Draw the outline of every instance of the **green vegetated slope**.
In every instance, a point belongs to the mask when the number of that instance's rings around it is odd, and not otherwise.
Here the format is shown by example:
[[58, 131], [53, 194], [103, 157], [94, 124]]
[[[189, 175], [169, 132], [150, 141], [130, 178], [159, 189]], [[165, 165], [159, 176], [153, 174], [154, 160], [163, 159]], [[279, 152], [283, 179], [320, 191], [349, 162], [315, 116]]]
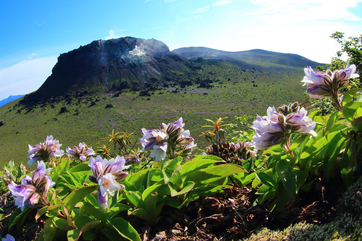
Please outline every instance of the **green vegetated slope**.
[[0, 166], [13, 158], [16, 162], [27, 163], [27, 156], [28, 144], [34, 145], [45, 140], [47, 135], [52, 135], [63, 144], [62, 149], [84, 142], [93, 147], [98, 143], [106, 143], [106, 139], [101, 142], [101, 138], [107, 137], [113, 129], [117, 131], [135, 132], [134, 137], [142, 137], [141, 128], [151, 129], [158, 128], [160, 123], [168, 123], [176, 121], [179, 117], [183, 117], [186, 124], [184, 129], [189, 129], [199, 147], [204, 148], [207, 144], [199, 134], [207, 129], [201, 127], [205, 124], [204, 118], [214, 119], [221, 117], [229, 117], [229, 121], [242, 114], [265, 115], [268, 106], [285, 104], [296, 101], [301, 101], [305, 99], [305, 90], [300, 82], [303, 76], [303, 68], [271, 67], [248, 68], [239, 67], [229, 63], [203, 60], [196, 63], [192, 66], [192, 71], [181, 71], [169, 73], [171, 80], [178, 80], [180, 84], [167, 88], [144, 91], [140, 97], [140, 92], [125, 91], [113, 93], [101, 93], [97, 95], [87, 95], [77, 99], [73, 97], [54, 102], [47, 102], [32, 107], [18, 106], [19, 100], [11, 102], [0, 108], [0, 121], [5, 121], [4, 125], [0, 127]]

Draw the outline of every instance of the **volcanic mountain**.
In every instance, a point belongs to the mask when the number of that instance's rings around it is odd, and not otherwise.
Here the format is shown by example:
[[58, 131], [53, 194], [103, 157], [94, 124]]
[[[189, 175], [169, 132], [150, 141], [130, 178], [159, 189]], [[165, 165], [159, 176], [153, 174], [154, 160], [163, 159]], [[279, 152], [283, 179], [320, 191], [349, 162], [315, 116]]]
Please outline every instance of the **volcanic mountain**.
[[108, 91], [112, 89], [121, 89], [128, 88], [136, 90], [151, 86], [162, 86], [167, 83], [167, 72], [171, 70], [177, 70], [184, 66], [185, 60], [176, 54], [172, 53], [169, 49], [163, 42], [152, 39], [148, 40], [130, 37], [123, 37], [125, 38], [113, 39], [104, 41], [98, 40], [67, 53], [61, 54], [58, 58], [57, 64], [52, 68], [52, 73], [38, 90], [25, 99], [34, 101], [45, 100], [54, 97], [63, 96], [67, 94], [75, 94], [80, 91]]
[[254, 50], [235, 52], [229, 52], [201, 47], [182, 48], [171, 51], [163, 42], [153, 39], [142, 39], [130, 37], [118, 38], [120, 39], [98, 40], [59, 56], [57, 64], [52, 68], [52, 73], [37, 91], [24, 97], [21, 103], [29, 105], [55, 98], [70, 95], [77, 96], [85, 93], [119, 91], [124, 89], [139, 90], [152, 90], [170, 86], [181, 86], [198, 84], [202, 87], [209, 86], [214, 76], [207, 76], [203, 79], [198, 78], [195, 80], [198, 71], [202, 70], [202, 65], [231, 64], [244, 69], [257, 69], [261, 71], [270, 70], [282, 72], [288, 69], [300, 69], [307, 66], [315, 67], [320, 64], [295, 54], [288, 54], [259, 50]]

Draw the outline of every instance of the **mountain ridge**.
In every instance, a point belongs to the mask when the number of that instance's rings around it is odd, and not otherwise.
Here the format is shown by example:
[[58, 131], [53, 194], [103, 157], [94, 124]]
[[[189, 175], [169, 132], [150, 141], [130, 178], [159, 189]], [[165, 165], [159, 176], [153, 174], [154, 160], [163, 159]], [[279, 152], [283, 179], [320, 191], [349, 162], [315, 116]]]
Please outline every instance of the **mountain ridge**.
[[324, 64], [313, 61], [306, 58], [300, 55], [289, 53], [283, 53], [271, 51], [260, 49], [254, 49], [242, 51], [226, 51], [220, 50], [204, 47], [185, 47], [181, 48], [175, 49], [172, 52], [177, 54], [187, 59], [194, 60], [198, 58], [209, 59], [218, 59], [230, 62], [245, 62], [253, 64], [260, 64], [260, 62], [267, 62], [272, 64], [281, 65], [292, 67], [305, 67], [310, 66], [314, 67], [318, 65], [324, 65]]

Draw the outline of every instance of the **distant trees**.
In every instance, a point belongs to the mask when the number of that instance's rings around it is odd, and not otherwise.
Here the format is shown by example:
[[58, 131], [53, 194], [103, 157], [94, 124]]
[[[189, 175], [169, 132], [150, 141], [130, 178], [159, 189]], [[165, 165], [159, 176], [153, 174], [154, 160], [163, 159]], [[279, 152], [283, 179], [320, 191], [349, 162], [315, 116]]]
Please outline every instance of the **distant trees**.
[[339, 43], [341, 44], [341, 50], [337, 52], [337, 57], [332, 58], [331, 64], [330, 64], [329, 68], [333, 70], [338, 69], [342, 69], [346, 66], [346, 62], [341, 59], [342, 54], [345, 53], [347, 54], [348, 58], [347, 62], [351, 64], [355, 64], [357, 68], [357, 72], [361, 77], [362, 71], [362, 34], [358, 37], [350, 37], [346, 39], [343, 32], [339, 32], [337, 31], [330, 36], [330, 37], [334, 39]]

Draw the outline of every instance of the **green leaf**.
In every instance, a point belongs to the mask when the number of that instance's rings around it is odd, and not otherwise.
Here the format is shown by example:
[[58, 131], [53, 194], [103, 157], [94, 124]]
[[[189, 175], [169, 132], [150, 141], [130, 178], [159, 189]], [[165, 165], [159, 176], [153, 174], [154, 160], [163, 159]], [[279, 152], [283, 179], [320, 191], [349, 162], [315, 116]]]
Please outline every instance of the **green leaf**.
[[257, 201], [258, 204], [261, 204], [270, 198], [271, 198], [275, 196], [275, 190], [271, 190], [264, 193], [264, 194], [258, 197], [256, 201]]
[[270, 189], [271, 191], [271, 187], [266, 185], [262, 184], [258, 189], [256, 193], [256, 194], [260, 195], [261, 194], [267, 193]]
[[171, 182], [173, 186], [177, 188], [177, 189], [182, 188], [183, 182], [181, 176], [181, 165], [180, 165], [176, 167], [172, 173], [172, 175], [169, 181], [170, 181], [170, 184]]
[[76, 204], [81, 201], [88, 195], [94, 191], [97, 190], [98, 185], [94, 185], [96, 186], [89, 186], [77, 188], [74, 190], [63, 200], [66, 205], [66, 207], [70, 214]]
[[277, 145], [270, 147], [265, 151], [264, 150], [263, 154], [278, 155], [281, 155], [285, 153], [286, 152], [284, 148], [283, 149], [280, 145]]
[[114, 207], [113, 207], [107, 210], [108, 217], [106, 218], [109, 220], [116, 216], [121, 212], [127, 210], [131, 209], [130, 208], [128, 205], [121, 203], [116, 204]]
[[274, 187], [276, 184], [275, 180], [270, 176], [264, 172], [256, 172], [256, 175], [259, 180], [264, 184], [270, 187]]
[[169, 188], [171, 193], [171, 197], [177, 196], [187, 193], [192, 190], [195, 185], [195, 183], [191, 181], [188, 181], [184, 186], [182, 190], [178, 191], [173, 188], [170, 184], [170, 182], [168, 186]]
[[246, 172], [243, 168], [238, 165], [230, 164], [220, 164], [222, 165], [213, 166], [202, 169], [195, 172], [190, 173], [186, 178], [187, 181], [191, 181], [195, 182], [195, 185], [212, 183], [222, 178], [227, 177], [233, 174], [240, 172]]
[[127, 200], [134, 206], [137, 207], [139, 207], [141, 202], [141, 197], [138, 193], [131, 191], [123, 190], [125, 195], [126, 195]]
[[287, 191], [294, 195], [297, 194], [297, 185], [296, 178], [292, 170], [291, 162], [290, 161], [285, 159], [280, 159], [276, 166], [276, 170], [282, 183]]
[[352, 121], [355, 114], [357, 110], [357, 109], [362, 108], [362, 102], [358, 102], [354, 101], [355, 102], [349, 102], [345, 105], [343, 106], [342, 111], [344, 116], [348, 121]]
[[72, 230], [78, 228], [71, 222], [69, 222], [69, 220], [62, 218], [57, 217], [53, 217], [53, 219], [52, 217], [53, 223], [57, 228], [68, 231], [68, 230]]
[[166, 184], [167, 185], [171, 178], [174, 170], [179, 166], [180, 166], [180, 161], [183, 159], [181, 158], [176, 158], [170, 161], [165, 163], [166, 164], [162, 167], [162, 171], [164, 179], [164, 184]]
[[77, 229], [68, 231], [67, 234], [68, 241], [77, 241], [83, 233], [89, 230], [96, 229], [96, 228], [101, 226], [101, 221], [99, 220], [93, 221], [90, 217], [86, 216], [78, 216], [74, 221], [74, 223], [77, 227]]
[[254, 172], [250, 174], [245, 177], [242, 183], [243, 185], [244, 186], [248, 184], [256, 177], [256, 173]]
[[9, 230], [15, 223], [17, 226], [18, 231], [26, 219], [32, 212], [36, 210], [37, 209], [33, 208], [26, 207], [19, 213], [21, 214], [16, 215], [16, 216], [13, 222], [9, 224]]
[[328, 135], [331, 131], [336, 122], [341, 115], [342, 113], [341, 111], [337, 111], [333, 113], [329, 118], [326, 126], [325, 133], [326, 139]]
[[356, 95], [359, 90], [360, 89], [352, 89], [348, 91], [344, 94], [342, 102], [342, 106], [343, 106], [348, 102]]
[[182, 172], [181, 170], [182, 176], [183, 178], [187, 176], [191, 173], [207, 167], [213, 166], [217, 163], [223, 162], [224, 164], [225, 162], [225, 161], [218, 157], [214, 156], [204, 156], [206, 157], [197, 156], [197, 157], [183, 164], [181, 168]]
[[68, 172], [72, 173], [79, 172], [85, 172], [92, 171], [90, 167], [89, 167], [87, 163], [81, 163], [83, 164], [79, 164], [68, 170]]
[[118, 232], [118, 234], [127, 239], [131, 241], [140, 241], [141, 239], [139, 235], [136, 230], [135, 230], [131, 224], [122, 218], [119, 217], [112, 220], [108, 221], [108, 225]]
[[59, 177], [60, 176], [68, 169], [69, 169], [69, 159], [65, 159], [64, 157], [59, 165], [59, 166], [52, 170], [52, 172], [53, 174], [49, 176], [53, 179], [51, 180], [54, 181], [57, 185]]
[[56, 226], [54, 225], [51, 218], [48, 218], [45, 222], [43, 233], [43, 235], [44, 241], [50, 241], [54, 240], [55, 235], [57, 230]]

